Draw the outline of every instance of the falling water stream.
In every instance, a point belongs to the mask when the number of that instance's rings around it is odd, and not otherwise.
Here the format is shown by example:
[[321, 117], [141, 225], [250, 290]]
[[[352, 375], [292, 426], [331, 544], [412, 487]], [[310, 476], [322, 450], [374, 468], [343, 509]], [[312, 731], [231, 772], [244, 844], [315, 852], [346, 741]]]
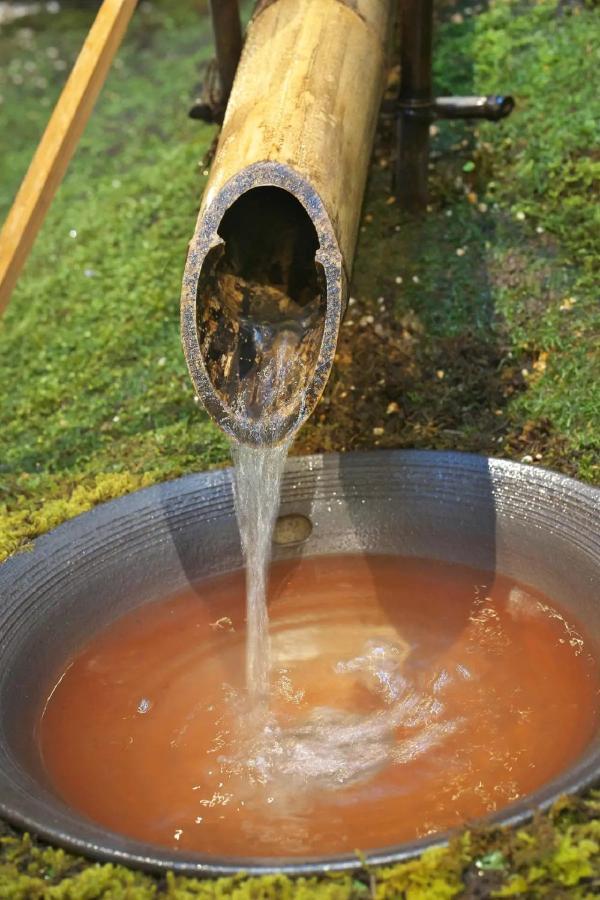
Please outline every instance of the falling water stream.
[[247, 612], [246, 635], [246, 684], [250, 706], [268, 705], [270, 666], [270, 648], [267, 597], [268, 569], [271, 557], [271, 545], [273, 530], [279, 506], [281, 478], [289, 446], [288, 442], [277, 446], [256, 448], [239, 444], [232, 444], [232, 454], [235, 466], [235, 505], [246, 569], [246, 604]]

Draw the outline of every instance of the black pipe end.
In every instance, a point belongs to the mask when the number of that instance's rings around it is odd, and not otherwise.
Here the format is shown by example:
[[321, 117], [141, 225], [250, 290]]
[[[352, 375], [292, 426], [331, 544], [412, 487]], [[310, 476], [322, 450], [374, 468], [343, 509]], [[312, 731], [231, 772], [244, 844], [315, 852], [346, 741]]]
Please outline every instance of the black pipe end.
[[487, 98], [486, 105], [487, 118], [493, 121], [498, 121], [506, 117], [511, 114], [515, 107], [515, 102], [513, 97], [509, 95], [492, 95]]

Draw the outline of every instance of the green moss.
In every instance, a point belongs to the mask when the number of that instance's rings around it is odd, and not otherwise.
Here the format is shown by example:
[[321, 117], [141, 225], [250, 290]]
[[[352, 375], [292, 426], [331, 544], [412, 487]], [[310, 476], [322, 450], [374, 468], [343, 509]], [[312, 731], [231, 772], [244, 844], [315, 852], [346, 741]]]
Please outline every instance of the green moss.
[[599, 255], [600, 211], [594, 200], [600, 184], [600, 162], [593, 150], [599, 107], [593, 78], [599, 62], [600, 22], [592, 5], [558, 3], [553, 0], [530, 3], [496, 0], [483, 15], [442, 28], [436, 67], [443, 91], [464, 90], [464, 70], [457, 70], [456, 57], [473, 60], [470, 76], [476, 92], [511, 91], [518, 99], [515, 113], [499, 126], [483, 123], [467, 153], [475, 162], [475, 172], [465, 180], [491, 208], [497, 205], [495, 233], [487, 249], [496, 311], [506, 325], [513, 352], [548, 353], [548, 361], [542, 376], [511, 405], [515, 417], [547, 418], [581, 459], [580, 475], [597, 480], [600, 474], [591, 459], [600, 449], [600, 399], [597, 388], [600, 365], [600, 354], [595, 336], [600, 332], [600, 308], [597, 302], [596, 280]]
[[[192, 3], [140, 8], [74, 160], [52, 206], [0, 328], [0, 377], [3, 387], [0, 434], [0, 558], [49, 527], [99, 502], [152, 482], [223, 462], [227, 457], [225, 440], [195, 403], [181, 352], [178, 329], [178, 300], [183, 260], [206, 177], [199, 163], [211, 143], [215, 130], [191, 121], [185, 115], [210, 38], [208, 19], [199, 17]], [[92, 9], [25, 20], [0, 33], [0, 52], [12, 61], [0, 78], [2, 134], [10, 152], [0, 155], [5, 176], [0, 183], [16, 186], [49, 110], [41, 101], [54, 100], [65, 74], [54, 63], [71, 64], [90, 20]], [[50, 86], [43, 92], [36, 84], [46, 78]], [[6, 209], [11, 195], [5, 192], [0, 198]], [[28, 78], [26, 65], [37, 67]]]
[[239, 900], [311, 900], [397, 900], [448, 900], [459, 896], [464, 898], [524, 896], [528, 898], [590, 898], [600, 882], [600, 823], [596, 817], [600, 806], [600, 792], [592, 792], [587, 800], [563, 799], [551, 812], [518, 831], [494, 829], [462, 834], [447, 847], [428, 850], [418, 859], [380, 869], [363, 869], [355, 873], [293, 878], [282, 875], [255, 877], [238, 876], [203, 881], [171, 874], [155, 877], [110, 864], [90, 864], [61, 850], [45, 847], [26, 835], [18, 836], [10, 832], [0, 839], [0, 897], [12, 900], [92, 900], [99, 898], [138, 900], [163, 897], [178, 900], [230, 897]]
[[390, 134], [382, 127], [367, 194], [351, 293], [356, 301], [342, 330], [338, 360], [323, 401], [300, 439], [311, 450], [382, 446], [470, 450], [545, 465], [593, 482], [600, 481], [600, 396], [596, 387], [600, 376], [600, 312], [593, 275], [598, 256], [597, 208], [590, 179], [596, 168], [588, 124], [599, 108], [594, 92], [599, 22], [593, 10], [546, 0], [534, 3], [497, 0], [477, 16], [448, 3], [446, 20], [438, 27], [435, 60], [436, 89], [439, 94], [513, 92], [518, 100], [515, 114], [499, 124], [436, 123], [432, 144], [431, 197], [427, 215], [416, 220], [401, 214], [390, 196]]

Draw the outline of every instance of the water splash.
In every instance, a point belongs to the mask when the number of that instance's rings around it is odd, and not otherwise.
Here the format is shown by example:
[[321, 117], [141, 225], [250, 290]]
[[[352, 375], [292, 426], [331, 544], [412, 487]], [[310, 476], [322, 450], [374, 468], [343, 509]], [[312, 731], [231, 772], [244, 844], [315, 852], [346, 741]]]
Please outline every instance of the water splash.
[[[339, 661], [330, 670], [334, 679], [349, 679], [369, 692], [373, 705], [372, 711], [326, 706], [310, 707], [303, 703], [302, 692], [291, 694], [285, 678], [277, 681], [274, 693], [287, 701], [277, 714], [264, 708], [248, 712], [241, 697], [234, 690], [229, 693], [228, 702], [235, 712], [237, 722], [229, 733], [228, 753], [219, 757], [222, 777], [239, 779], [236, 789], [248, 802], [262, 802], [261, 787], [289, 810], [298, 812], [315, 790], [326, 792], [365, 784], [389, 765], [407, 765], [432, 752], [463, 726], [461, 716], [449, 717], [444, 702], [445, 690], [451, 690], [452, 676], [442, 680], [438, 671], [424, 680], [405, 676], [406, 647], [393, 642], [366, 640], [359, 656]], [[336, 699], [335, 685], [332, 681], [332, 701]]]

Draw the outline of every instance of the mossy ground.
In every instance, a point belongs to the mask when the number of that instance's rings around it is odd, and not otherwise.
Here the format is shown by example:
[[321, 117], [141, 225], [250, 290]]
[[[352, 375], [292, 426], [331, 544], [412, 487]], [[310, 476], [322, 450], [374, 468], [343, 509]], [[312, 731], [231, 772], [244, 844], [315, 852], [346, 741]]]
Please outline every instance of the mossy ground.
[[493, 829], [463, 833], [447, 847], [429, 850], [418, 859], [390, 867], [359, 870], [350, 874], [292, 878], [282, 875], [254, 877], [237, 876], [215, 880], [200, 880], [177, 876], [154, 877], [111, 864], [94, 864], [10, 831], [0, 834], [0, 897], [9, 900], [94, 900], [99, 897], [114, 900], [151, 900], [162, 897], [184, 900], [230, 897], [236, 900], [312, 900], [399, 900], [438, 900], [515, 897], [585, 900], [597, 895], [600, 885], [600, 792], [593, 792], [586, 799], [570, 798], [558, 803], [550, 814], [539, 816], [532, 825], [518, 830]]
[[[594, 482], [600, 481], [599, 307], [594, 282], [599, 226], [595, 195], [600, 165], [592, 150], [599, 111], [595, 90], [600, 30], [593, 4], [547, 0], [499, 0], [470, 7], [443, 0], [437, 34], [436, 79], [438, 94], [509, 91], [517, 96], [517, 112], [501, 125], [440, 123], [433, 139], [430, 208], [421, 219], [407, 219], [390, 199], [390, 128], [382, 121], [368, 188], [348, 312], [332, 377], [316, 413], [297, 438], [295, 453], [376, 446], [462, 449], [527, 460]], [[204, 160], [215, 131], [185, 117], [203, 62], [211, 53], [208, 20], [193, 1], [141, 3], [95, 113], [43, 227], [0, 329], [0, 560], [49, 528], [99, 502], [145, 485], [228, 461], [226, 441], [194, 401], [178, 340], [178, 297], [184, 257], [206, 176]], [[457, 896], [592, 896], [600, 874], [599, 802], [593, 796], [518, 834], [463, 837], [453, 848], [369, 877], [289, 882], [286, 878], [213, 883], [153, 879], [112, 866], [96, 867], [8, 834], [2, 841], [0, 897], [295, 896], [443, 898]], [[0, 28], [0, 57], [8, 62], [0, 73], [0, 218], [6, 211], [92, 16], [92, 4], [65, 3], [58, 14], [43, 12]]]

